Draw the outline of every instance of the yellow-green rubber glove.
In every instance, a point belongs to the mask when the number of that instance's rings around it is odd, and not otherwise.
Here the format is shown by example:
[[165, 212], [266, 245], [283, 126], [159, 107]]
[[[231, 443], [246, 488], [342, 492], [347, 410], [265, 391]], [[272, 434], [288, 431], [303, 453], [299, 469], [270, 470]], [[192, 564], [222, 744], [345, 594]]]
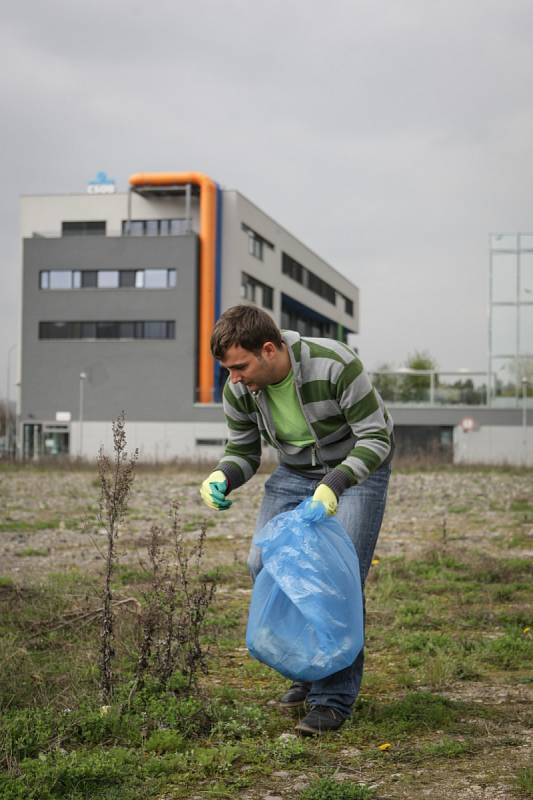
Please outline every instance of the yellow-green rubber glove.
[[209, 507], [216, 510], [226, 510], [232, 505], [232, 501], [225, 497], [228, 487], [227, 478], [221, 470], [216, 470], [208, 476], [208, 478], [201, 484], [200, 494], [205, 504]]
[[325, 484], [319, 484], [315, 491], [312, 499], [315, 501], [321, 502], [325, 508], [327, 514], [332, 515], [336, 514], [338, 503], [337, 495]]

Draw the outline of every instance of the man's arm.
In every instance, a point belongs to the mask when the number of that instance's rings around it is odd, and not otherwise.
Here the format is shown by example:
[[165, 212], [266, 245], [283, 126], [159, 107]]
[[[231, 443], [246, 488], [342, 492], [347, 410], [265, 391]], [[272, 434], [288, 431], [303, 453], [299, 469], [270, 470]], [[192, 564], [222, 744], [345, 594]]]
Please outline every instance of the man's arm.
[[322, 483], [330, 487], [338, 497], [350, 486], [361, 483], [385, 461], [391, 450], [391, 439], [387, 425], [388, 415], [358, 357], [354, 355], [354, 359], [346, 364], [336, 384], [336, 398], [344, 415], [356, 438], [356, 444], [344, 460], [324, 477]]
[[223, 393], [223, 405], [226, 422], [228, 429], [228, 441], [222, 458], [215, 469], [223, 471], [228, 483], [228, 488], [226, 494], [249, 480], [255, 473], [259, 467], [261, 456], [261, 440], [259, 431], [253, 416], [256, 413], [252, 399], [248, 392], [236, 393], [233, 389], [232, 384], [228, 381], [225, 385]]

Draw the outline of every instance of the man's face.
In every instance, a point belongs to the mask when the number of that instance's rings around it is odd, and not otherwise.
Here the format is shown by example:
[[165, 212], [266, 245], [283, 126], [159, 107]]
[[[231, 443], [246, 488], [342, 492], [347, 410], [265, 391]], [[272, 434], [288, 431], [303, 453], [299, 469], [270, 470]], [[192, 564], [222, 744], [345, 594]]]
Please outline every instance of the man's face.
[[276, 381], [274, 364], [278, 350], [272, 342], [266, 342], [257, 354], [238, 346], [231, 346], [226, 352], [224, 358], [220, 360], [221, 365], [228, 370], [232, 383], [243, 383], [251, 391], [257, 391]]

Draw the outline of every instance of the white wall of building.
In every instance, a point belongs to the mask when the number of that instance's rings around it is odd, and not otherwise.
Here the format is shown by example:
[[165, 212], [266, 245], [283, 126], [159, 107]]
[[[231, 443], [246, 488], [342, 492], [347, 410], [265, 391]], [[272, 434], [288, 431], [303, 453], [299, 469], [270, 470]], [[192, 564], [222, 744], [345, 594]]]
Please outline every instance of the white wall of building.
[[[206, 466], [216, 463], [223, 454], [224, 444], [208, 444], [215, 441], [225, 442], [227, 435], [227, 428], [224, 422], [216, 423], [140, 422], [126, 421], [127, 450], [131, 454], [138, 447], [140, 461], [149, 462], [166, 462], [178, 459], [188, 459], [198, 462], [206, 461]], [[113, 454], [112, 422], [88, 421], [83, 423], [83, 432], [81, 458], [94, 461], [102, 445], [107, 455]], [[75, 458], [80, 456], [80, 423], [74, 420], [70, 425], [70, 457]], [[262, 461], [270, 463], [277, 461], [277, 452], [263, 443], [262, 454]]]
[[529, 426], [525, 429], [521, 426], [508, 425], [504, 426], [482, 426], [477, 430], [465, 433], [459, 425], [454, 428], [454, 463], [459, 464], [479, 463], [488, 464], [506, 464], [520, 466], [533, 466], [533, 427]]
[[[107, 235], [121, 235], [122, 221], [128, 218], [128, 193], [100, 194], [41, 195], [23, 196], [21, 200], [21, 230], [23, 239], [37, 234], [48, 236], [61, 236], [62, 221], [106, 221]], [[145, 198], [133, 192], [131, 198], [131, 219], [154, 219], [185, 218], [185, 200], [183, 196], [155, 198]], [[198, 230], [198, 202], [195, 198], [190, 206], [193, 217], [193, 229]]]
[[[126, 433], [129, 453], [138, 448], [140, 461], [166, 462], [178, 458], [190, 458], [196, 460], [216, 461], [222, 454], [224, 448], [222, 443], [228, 437], [225, 423], [156, 422], [144, 422], [126, 421]], [[83, 423], [82, 455], [83, 459], [94, 460], [102, 445], [108, 455], [113, 451], [112, 429], [111, 422], [95, 421], [88, 421]], [[80, 453], [80, 423], [73, 421], [70, 426], [70, 455], [76, 458]], [[219, 440], [222, 444], [197, 444], [198, 440], [210, 441]]]

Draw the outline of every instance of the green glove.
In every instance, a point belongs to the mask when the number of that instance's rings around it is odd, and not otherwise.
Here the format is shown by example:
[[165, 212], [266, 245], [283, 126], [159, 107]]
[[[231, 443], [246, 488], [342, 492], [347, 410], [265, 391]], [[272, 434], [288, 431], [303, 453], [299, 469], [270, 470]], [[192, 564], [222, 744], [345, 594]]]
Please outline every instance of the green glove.
[[209, 507], [216, 510], [226, 510], [232, 505], [232, 501], [227, 499], [225, 495], [228, 489], [228, 483], [225, 475], [221, 470], [217, 470], [212, 473], [209, 476], [201, 485], [200, 494], [205, 504]]
[[325, 508], [327, 514], [332, 515], [336, 514], [338, 503], [337, 495], [325, 484], [319, 484], [315, 491], [312, 499], [315, 501], [321, 502]]

